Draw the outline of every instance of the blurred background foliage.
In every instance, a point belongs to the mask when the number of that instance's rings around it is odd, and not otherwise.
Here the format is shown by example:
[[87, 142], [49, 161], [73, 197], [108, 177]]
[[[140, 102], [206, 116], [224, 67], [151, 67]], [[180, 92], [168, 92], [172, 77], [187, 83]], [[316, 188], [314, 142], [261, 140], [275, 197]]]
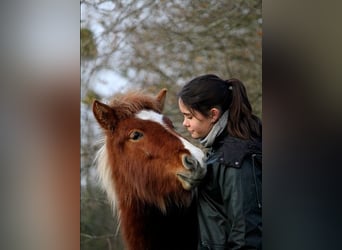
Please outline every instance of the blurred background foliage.
[[113, 1], [99, 0], [81, 0], [81, 133], [81, 249], [123, 249], [119, 231], [116, 235], [116, 222], [105, 196], [99, 187], [94, 170], [94, 159], [101, 135], [91, 111], [91, 105], [94, 98], [105, 101], [114, 94], [129, 89], [138, 89], [154, 95], [162, 88], [168, 88], [168, 93], [164, 113], [172, 120], [178, 132], [191, 140], [182, 125], [182, 117], [178, 110], [176, 94], [186, 82], [199, 75], [213, 73], [225, 79], [238, 78], [245, 84], [255, 113], [261, 118], [262, 114], [262, 50], [262, 19], [261, 0], [220, 0], [214, 1], [170, 0], [117, 0]]
[[97, 55], [97, 51], [96, 44], [94, 38], [93, 32], [90, 29], [86, 28], [81, 28], [80, 34], [81, 44], [81, 56], [83, 60], [88, 59], [95, 59]]

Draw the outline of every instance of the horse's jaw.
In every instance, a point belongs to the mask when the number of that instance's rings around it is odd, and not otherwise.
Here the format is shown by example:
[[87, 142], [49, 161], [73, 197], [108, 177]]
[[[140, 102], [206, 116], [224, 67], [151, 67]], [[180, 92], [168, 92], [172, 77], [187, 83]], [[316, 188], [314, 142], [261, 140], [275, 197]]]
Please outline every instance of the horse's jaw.
[[198, 186], [202, 179], [203, 178], [196, 179], [191, 176], [190, 176], [185, 173], [176, 173], [177, 177], [181, 184], [183, 188], [184, 189], [188, 191], [192, 190], [193, 189], [197, 186]]

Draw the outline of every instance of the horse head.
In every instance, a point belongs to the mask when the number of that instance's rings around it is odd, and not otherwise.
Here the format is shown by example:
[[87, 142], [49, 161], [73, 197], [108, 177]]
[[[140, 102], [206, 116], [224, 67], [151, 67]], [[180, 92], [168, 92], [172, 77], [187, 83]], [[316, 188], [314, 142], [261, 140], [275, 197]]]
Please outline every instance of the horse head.
[[177, 133], [174, 129], [171, 121], [162, 114], [167, 90], [163, 88], [157, 96], [153, 97], [136, 93], [130, 93], [117, 97], [107, 104], [97, 101], [93, 102], [93, 112], [97, 121], [104, 131], [106, 140], [102, 150], [102, 167], [99, 171], [108, 194], [116, 194], [119, 203], [123, 206], [132, 204], [137, 201], [154, 205], [166, 213], [168, 205], [188, 206], [192, 199], [192, 191], [205, 176], [206, 168], [203, 159], [204, 155], [202, 151]]

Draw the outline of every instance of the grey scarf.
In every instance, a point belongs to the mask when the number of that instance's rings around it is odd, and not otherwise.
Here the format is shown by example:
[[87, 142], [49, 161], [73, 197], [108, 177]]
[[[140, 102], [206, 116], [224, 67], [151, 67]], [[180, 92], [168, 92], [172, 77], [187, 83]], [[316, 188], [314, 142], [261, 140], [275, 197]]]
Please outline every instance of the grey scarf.
[[200, 139], [200, 143], [205, 147], [207, 148], [211, 147], [215, 139], [218, 135], [222, 133], [222, 132], [226, 127], [228, 120], [229, 110], [228, 110], [223, 113], [223, 114], [219, 119], [214, 125], [206, 137]]

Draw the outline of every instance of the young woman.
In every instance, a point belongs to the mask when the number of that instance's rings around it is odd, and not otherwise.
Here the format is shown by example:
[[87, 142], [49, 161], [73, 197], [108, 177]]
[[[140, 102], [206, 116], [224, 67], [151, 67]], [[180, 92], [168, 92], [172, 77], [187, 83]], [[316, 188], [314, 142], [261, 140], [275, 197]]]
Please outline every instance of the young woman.
[[232, 250], [243, 249], [261, 249], [262, 245], [261, 180], [262, 128], [261, 121], [254, 115], [244, 86], [241, 81], [235, 79], [223, 80], [215, 75], [203, 75], [192, 80], [185, 85], [179, 93], [179, 108], [184, 117], [183, 125], [187, 128], [193, 139], [199, 139], [201, 144], [208, 149], [207, 160], [207, 173], [205, 179], [198, 187], [198, 196], [199, 245], [198, 249], [212, 249], [219, 250], [228, 249]]

